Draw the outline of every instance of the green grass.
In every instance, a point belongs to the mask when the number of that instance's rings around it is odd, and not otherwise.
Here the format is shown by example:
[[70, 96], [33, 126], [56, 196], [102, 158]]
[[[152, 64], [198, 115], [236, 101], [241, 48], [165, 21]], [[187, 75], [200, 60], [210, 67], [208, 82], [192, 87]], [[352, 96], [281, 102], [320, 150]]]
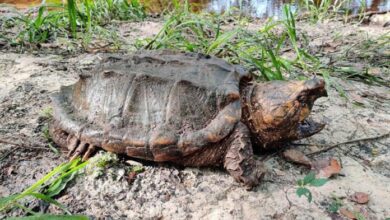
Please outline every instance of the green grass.
[[[302, 6], [310, 20], [314, 23], [319, 22], [326, 20], [336, 19], [340, 18], [344, 16], [346, 22], [348, 17], [351, 13], [351, 9], [354, 2], [351, 0], [323, 0], [319, 1], [313, 0], [303, 0]], [[359, 14], [363, 14], [366, 9], [367, 5], [365, 0], [360, 0], [359, 5]]]
[[83, 0], [80, 5], [77, 9], [80, 17], [83, 22], [84, 26], [90, 29], [91, 26], [96, 25], [103, 26], [108, 24], [114, 20], [128, 21], [129, 20], [138, 21], [143, 20], [146, 16], [146, 14], [143, 7], [138, 0], [132, 0], [129, 2], [125, 0], [94, 0], [96, 1], [88, 0]]
[[[286, 78], [295, 78], [300, 75], [309, 76], [318, 69], [319, 61], [313, 56], [309, 54], [302, 44], [299, 43], [298, 35], [295, 25], [295, 16], [288, 5], [284, 7], [285, 18], [281, 21], [277, 21], [269, 20], [264, 27], [257, 31], [250, 30], [246, 27], [245, 22], [241, 17], [236, 20], [237, 25], [233, 27], [221, 28], [226, 19], [231, 18], [229, 14], [224, 14], [219, 16], [215, 16], [208, 14], [197, 14], [191, 13], [188, 3], [182, 5], [176, 5], [174, 10], [167, 16], [163, 26], [156, 36], [151, 39], [138, 40], [138, 48], [149, 49], [153, 50], [166, 48], [192, 52], [198, 52], [217, 56], [225, 59], [233, 63], [237, 63], [245, 66], [249, 69], [254, 69], [253, 73], [262, 79], [269, 80], [282, 80]], [[286, 47], [290, 47], [294, 50], [296, 59], [289, 59], [283, 56], [283, 51]], [[281, 33], [277, 33], [279, 29], [283, 29]]]
[[[208, 54], [223, 58], [232, 63], [243, 65], [261, 80], [305, 79], [314, 75], [322, 75], [328, 83], [334, 83], [333, 77], [340, 77], [362, 81], [366, 83], [388, 85], [388, 83], [379, 77], [369, 74], [370, 66], [363, 71], [359, 71], [347, 66], [323, 66], [318, 58], [311, 54], [308, 49], [308, 43], [305, 35], [297, 30], [296, 23], [296, 15], [288, 5], [283, 6], [283, 16], [281, 20], [275, 21], [269, 18], [262, 27], [256, 30], [247, 27], [249, 17], [235, 16], [228, 11], [221, 15], [217, 15], [202, 13], [192, 13], [190, 3], [176, 0], [170, 3], [172, 10], [167, 12], [163, 26], [155, 37], [148, 39], [138, 39], [135, 44], [136, 48], [153, 50], [166, 48]], [[29, 43], [31, 45], [48, 42], [53, 42], [56, 38], [60, 37], [77, 45], [81, 44], [86, 51], [95, 51], [91, 42], [103, 42], [114, 50], [122, 47], [120, 38], [116, 31], [112, 31], [111, 23], [115, 20], [126, 20], [139, 21], [145, 18], [146, 14], [143, 7], [138, 0], [127, 1], [123, 0], [84, 0], [80, 1], [68, 1], [68, 5], [52, 5], [60, 10], [49, 11], [47, 5], [41, 5], [37, 13], [23, 16], [15, 21], [8, 21], [0, 23], [0, 28], [6, 29], [13, 25], [21, 26], [20, 31], [16, 37], [10, 37], [4, 30], [0, 37], [17, 44]], [[332, 4], [330, 0], [325, 0], [316, 5], [313, 0], [305, 0], [305, 7], [314, 21], [324, 20], [339, 15], [349, 0], [339, 0]], [[375, 53], [369, 52], [367, 56], [376, 57]], [[228, 25], [233, 20], [234, 25]]]
[[219, 26], [218, 18], [208, 14], [195, 14], [190, 12], [188, 2], [181, 7], [179, 4], [175, 4], [175, 10], [171, 13], [169, 15], [162, 28], [153, 39], [148, 39], [143, 46], [146, 49], [159, 49], [166, 48], [175, 49], [193, 52], [199, 52], [207, 54], [216, 54], [219, 49], [234, 36], [236, 31], [221, 33]]
[[75, 0], [68, 0], [67, 3], [67, 8], [68, 14], [69, 26], [72, 33], [73, 37], [77, 37], [77, 12], [78, 14], [77, 4]]
[[[102, 33], [105, 26], [114, 20], [134, 20], [136, 21], [144, 19], [146, 16], [144, 9], [138, 0], [132, 0], [129, 2], [125, 0], [98, 0], [94, 1], [90, 0], [68, 0], [66, 5], [60, 4], [41, 4], [37, 9], [38, 13], [22, 14], [19, 17], [7, 19], [1, 19], [3, 24], [0, 25], [0, 29], [1, 33], [0, 37], [15, 44], [24, 44], [28, 43], [31, 45], [42, 43], [52, 42], [58, 37], [64, 37], [70, 40], [71, 37], [77, 40], [79, 36], [82, 40], [87, 34], [92, 35]], [[19, 31], [15, 36], [10, 36], [5, 29], [10, 27], [17, 27]], [[95, 36], [89, 36], [90, 39]], [[107, 30], [106, 32], [111, 32]]]
[[58, 215], [44, 214], [41, 214], [37, 215], [29, 216], [25, 217], [21, 217], [9, 218], [6, 220], [86, 220], [90, 219], [86, 216], [78, 215]]
[[337, 62], [327, 68], [331, 71], [333, 76], [347, 80], [353, 80], [372, 85], [378, 85], [390, 87], [390, 81], [386, 78], [390, 73], [389, 68], [390, 70], [390, 56], [388, 52], [390, 49], [390, 31], [382, 35], [375, 38], [370, 38], [368, 37], [359, 42], [357, 42], [351, 46], [343, 49], [336, 58], [338, 62]]
[[20, 25], [20, 31], [17, 35], [13, 40], [14, 43], [22, 43], [26, 42], [31, 43], [40, 43], [47, 42], [57, 37], [61, 33], [66, 32], [67, 26], [65, 18], [64, 20], [65, 14], [61, 11], [49, 12], [47, 6], [43, 5], [38, 8], [38, 12], [36, 15], [30, 14], [26, 15], [22, 15], [14, 20], [14, 25]]
[[13, 209], [21, 209], [27, 214], [35, 216], [40, 216], [44, 213], [38, 213], [27, 207], [24, 205], [30, 201], [31, 201], [31, 198], [38, 199], [56, 206], [63, 210], [64, 213], [68, 215], [72, 215], [71, 214], [66, 207], [52, 198], [54, 197], [62, 192], [70, 181], [75, 178], [79, 170], [80, 170], [86, 166], [88, 162], [81, 163], [79, 158], [68, 163], [64, 163], [55, 168], [35, 183], [20, 193], [14, 194], [6, 197], [0, 198], [0, 212], [5, 212], [9, 211]]

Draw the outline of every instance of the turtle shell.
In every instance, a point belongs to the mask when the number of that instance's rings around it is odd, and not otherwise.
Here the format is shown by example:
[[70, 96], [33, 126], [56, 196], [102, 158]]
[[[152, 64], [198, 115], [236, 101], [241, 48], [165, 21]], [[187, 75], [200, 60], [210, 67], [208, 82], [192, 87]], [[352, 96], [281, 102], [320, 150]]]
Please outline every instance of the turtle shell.
[[90, 71], [81, 73], [79, 81], [72, 86], [62, 87], [59, 92], [53, 95], [54, 115], [53, 126], [62, 130], [65, 135], [75, 136], [86, 143], [101, 147], [109, 151], [126, 154], [133, 157], [157, 161], [170, 161], [193, 153], [212, 144], [220, 141], [230, 133], [241, 117], [241, 109], [239, 87], [241, 79], [249, 75], [241, 68], [230, 64], [221, 59], [201, 54], [169, 51], [143, 51], [130, 55], [119, 56], [104, 55], [98, 65]]

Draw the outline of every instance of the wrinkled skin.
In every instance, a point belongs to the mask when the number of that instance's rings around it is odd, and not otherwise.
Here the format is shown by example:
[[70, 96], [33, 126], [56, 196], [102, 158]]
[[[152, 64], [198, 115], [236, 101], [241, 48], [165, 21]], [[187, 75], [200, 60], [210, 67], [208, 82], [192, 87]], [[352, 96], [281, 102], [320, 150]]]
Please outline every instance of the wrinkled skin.
[[323, 81], [315, 78], [307, 81], [278, 81], [263, 83], [253, 82], [250, 74], [241, 68], [230, 64], [221, 59], [201, 54], [166, 51], [142, 51], [136, 54], [123, 56], [111, 55], [103, 56], [99, 65], [95, 68], [80, 75], [80, 80], [72, 86], [62, 87], [60, 91], [52, 96], [54, 115], [49, 131], [54, 141], [62, 147], [68, 149], [68, 154], [72, 159], [79, 156], [86, 160], [99, 148], [119, 154], [150, 161], [169, 162], [185, 166], [223, 166], [235, 180], [249, 187], [257, 186], [265, 172], [262, 162], [256, 160], [253, 154], [254, 146], [256, 151], [288, 141], [304, 138], [319, 132], [324, 126], [307, 119], [315, 100], [326, 95]]
[[245, 88], [244, 94], [242, 99], [243, 105], [243, 122], [248, 125], [255, 139], [265, 148], [269, 146], [273, 146], [279, 143], [289, 141], [296, 140], [308, 137], [318, 132], [323, 129], [324, 125], [308, 118], [315, 100], [320, 97], [327, 96], [325, 88], [325, 84], [322, 79], [315, 78], [305, 81], [277, 81], [262, 83], [255, 83]]

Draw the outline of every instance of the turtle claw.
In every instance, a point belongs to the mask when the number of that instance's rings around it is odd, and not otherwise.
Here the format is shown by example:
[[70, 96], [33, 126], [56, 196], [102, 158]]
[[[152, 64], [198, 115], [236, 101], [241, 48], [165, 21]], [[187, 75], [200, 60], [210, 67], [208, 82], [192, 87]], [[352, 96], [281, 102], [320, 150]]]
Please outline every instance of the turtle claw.
[[70, 134], [67, 139], [67, 147], [69, 151], [67, 156], [70, 157], [75, 150], [79, 144], [79, 140], [74, 136], [70, 136]]
[[74, 137], [68, 137], [67, 142], [68, 142], [68, 146], [67, 147], [69, 151], [67, 156], [71, 159], [69, 160], [73, 160], [80, 156], [81, 158], [82, 156], [82, 161], [85, 161], [89, 159], [91, 155], [95, 152], [96, 148], [94, 145], [91, 145], [85, 142], [79, 142], [81, 141], [77, 138], [73, 136]]
[[71, 156], [71, 159], [69, 160], [73, 160], [75, 159], [79, 156], [83, 154], [87, 149], [87, 144], [84, 142], [80, 142], [80, 143], [77, 148], [76, 148], [74, 152], [69, 152]]
[[96, 147], [93, 145], [89, 145], [87, 148], [87, 150], [82, 158], [82, 161], [85, 161], [89, 159], [92, 154], [96, 151]]

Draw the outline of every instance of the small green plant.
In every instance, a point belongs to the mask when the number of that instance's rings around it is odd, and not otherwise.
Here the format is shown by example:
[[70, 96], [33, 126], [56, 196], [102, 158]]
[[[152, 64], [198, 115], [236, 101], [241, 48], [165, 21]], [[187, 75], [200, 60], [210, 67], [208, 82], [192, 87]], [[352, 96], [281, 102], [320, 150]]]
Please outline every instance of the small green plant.
[[[209, 54], [224, 58], [233, 63], [238, 63], [255, 70], [254, 74], [265, 80], [283, 80], [285, 75], [292, 75], [293, 69], [305, 70], [306, 73], [315, 73], [318, 67], [318, 59], [306, 52], [298, 42], [298, 38], [295, 25], [295, 18], [289, 6], [285, 6], [284, 10], [286, 19], [283, 21], [274, 21], [270, 19], [263, 28], [257, 31], [248, 30], [245, 25], [244, 17], [237, 21], [238, 25], [233, 28], [220, 28], [225, 19], [230, 19], [229, 14], [224, 14], [218, 17], [213, 16], [209, 14], [197, 14], [191, 13], [187, 2], [182, 7], [177, 5], [172, 13], [169, 14], [163, 26], [156, 36], [153, 39], [137, 40], [137, 48], [151, 49], [172, 48], [180, 50]], [[296, 59], [288, 59], [282, 56], [282, 49], [291, 44], [296, 55]], [[280, 34], [275, 33], [274, 29], [285, 26], [284, 31]]]
[[342, 200], [336, 196], [332, 196], [332, 201], [329, 206], [328, 209], [329, 212], [333, 213], [337, 213], [342, 206], [343, 204]]
[[[353, 80], [362, 82], [371, 85], [378, 85], [390, 87], [390, 81], [386, 80], [386, 76], [390, 73], [389, 69], [390, 65], [388, 61], [389, 56], [385, 53], [390, 49], [389, 43], [390, 37], [389, 33], [386, 33], [375, 38], [368, 38], [356, 43], [344, 51], [337, 57], [338, 63], [331, 66], [327, 67], [328, 71], [332, 73], [332, 76], [345, 79], [346, 80]], [[374, 74], [370, 71], [374, 69], [380, 70], [378, 74]], [[357, 62], [360, 65], [356, 65]]]
[[86, 220], [90, 219], [86, 216], [78, 215], [60, 215], [42, 214], [38, 214], [36, 215], [24, 217], [17, 217], [9, 218], [6, 220]]
[[162, 28], [153, 39], [146, 39], [145, 45], [141, 45], [146, 49], [154, 49], [167, 48], [183, 50], [193, 52], [199, 52], [207, 54], [216, 54], [237, 34], [237, 30], [222, 32], [219, 25], [220, 22], [218, 18], [209, 14], [197, 14], [191, 13], [188, 2], [186, 0], [185, 3], [181, 8], [178, 4], [175, 4], [175, 10], [171, 13], [169, 15]]
[[82, 0], [77, 9], [79, 19], [89, 31], [93, 25], [104, 26], [113, 20], [143, 20], [146, 16], [145, 10], [141, 3], [137, 0], [133, 0], [129, 1], [125, 0], [94, 0], [96, 1], [88, 0]]
[[48, 11], [47, 6], [43, 5], [38, 8], [38, 13], [34, 18], [31, 14], [27, 15], [22, 15], [14, 20], [15, 25], [21, 24], [20, 28], [20, 32], [17, 34], [15, 43], [21, 43], [25, 42], [34, 43], [42, 43], [46, 42], [60, 34], [66, 33], [66, 22], [64, 19], [64, 13], [61, 11]]
[[42, 127], [42, 136], [46, 139], [48, 146], [54, 153], [58, 155], [60, 154], [59, 150], [55, 147], [54, 147], [52, 143], [53, 143], [52, 139], [50, 135], [48, 126], [47, 124]]
[[353, 212], [353, 213], [357, 220], [366, 220], [366, 219], [362, 213], [358, 212]]
[[[310, 20], [314, 23], [323, 21], [326, 19], [331, 20], [329, 19], [340, 18], [340, 15], [344, 17], [346, 23], [349, 19], [349, 15], [353, 12], [349, 9], [355, 7], [353, 6], [356, 2], [349, 0], [323, 0], [319, 1], [313, 0], [303, 0], [303, 7], [307, 14]], [[365, 0], [361, 0], [357, 2], [359, 6], [358, 11], [358, 16], [361, 23], [362, 19], [363, 21], [364, 13], [367, 9], [367, 5]]]
[[305, 50], [299, 47], [298, 43], [298, 39], [296, 29], [295, 20], [295, 16], [292, 11], [290, 5], [289, 6], [288, 4], [283, 6], [283, 11], [285, 19], [284, 19], [283, 23], [286, 29], [290, 42], [294, 49], [297, 57], [296, 60], [301, 66], [303, 69], [308, 70], [308, 64], [311, 63], [315, 65], [315, 69], [317, 69], [319, 64], [319, 60], [315, 57], [306, 52]]
[[69, 26], [72, 34], [75, 39], [77, 36], [77, 14], [78, 12], [76, 0], [68, 0], [67, 3], [67, 7], [69, 22]]
[[111, 166], [117, 164], [119, 160], [116, 154], [109, 152], [97, 152], [99, 153], [95, 156], [89, 159], [90, 163], [89, 164], [86, 168], [86, 173], [95, 177], [95, 178], [99, 177], [103, 174], [105, 169], [109, 166]]
[[43, 213], [37, 213], [25, 206], [26, 200], [31, 197], [36, 199], [41, 200], [59, 207], [68, 215], [72, 215], [65, 206], [53, 199], [53, 197], [57, 195], [63, 191], [68, 183], [73, 179], [74, 179], [78, 172], [80, 170], [86, 166], [88, 162], [82, 162], [81, 164], [80, 158], [72, 161], [62, 164], [55, 168], [27, 189], [20, 193], [14, 194], [6, 197], [0, 198], [0, 212], [4, 212], [9, 210], [19, 208], [25, 211], [25, 212], [34, 216], [39, 216]]
[[42, 110], [40, 114], [41, 116], [47, 119], [48, 119], [52, 118], [53, 114], [53, 108], [51, 107], [47, 107], [43, 109]]
[[144, 171], [144, 167], [139, 165], [135, 165], [137, 166], [132, 166], [131, 169], [131, 171], [136, 173], [140, 173]]
[[332, 2], [333, 1], [327, 0], [320, 1], [320, 3], [318, 6], [314, 0], [304, 0], [304, 5], [309, 14], [310, 17], [313, 22], [317, 22], [319, 20], [326, 18], [326, 16], [330, 10], [330, 9]]
[[[0, 38], [9, 41], [13, 44], [26, 44], [26, 42], [33, 45], [41, 43], [53, 42], [58, 36], [68, 38], [72, 36], [74, 40], [85, 39], [84, 33], [88, 33], [90, 38], [96, 34], [100, 34], [107, 24], [113, 20], [141, 20], [145, 18], [146, 14], [143, 7], [138, 0], [132, 0], [128, 2], [127, 0], [99, 0], [95, 1], [89, 0], [68, 0], [66, 4], [54, 4], [46, 5], [44, 0], [38, 9], [38, 13], [25, 15], [21, 14], [19, 17], [7, 19], [1, 19], [0, 29], [2, 30], [9, 26], [15, 26], [19, 30], [16, 37], [8, 32], [3, 32], [6, 34], [0, 34]], [[82, 37], [78, 36], [82, 33]], [[106, 38], [111, 39], [111, 36]]]
[[316, 178], [314, 172], [311, 172], [304, 177], [304, 178], [297, 181], [298, 189], [297, 187], [296, 193], [299, 197], [304, 196], [306, 197], [309, 203], [312, 201], [312, 195], [311, 191], [306, 187], [310, 186], [319, 187], [324, 185], [328, 180], [323, 178]]

